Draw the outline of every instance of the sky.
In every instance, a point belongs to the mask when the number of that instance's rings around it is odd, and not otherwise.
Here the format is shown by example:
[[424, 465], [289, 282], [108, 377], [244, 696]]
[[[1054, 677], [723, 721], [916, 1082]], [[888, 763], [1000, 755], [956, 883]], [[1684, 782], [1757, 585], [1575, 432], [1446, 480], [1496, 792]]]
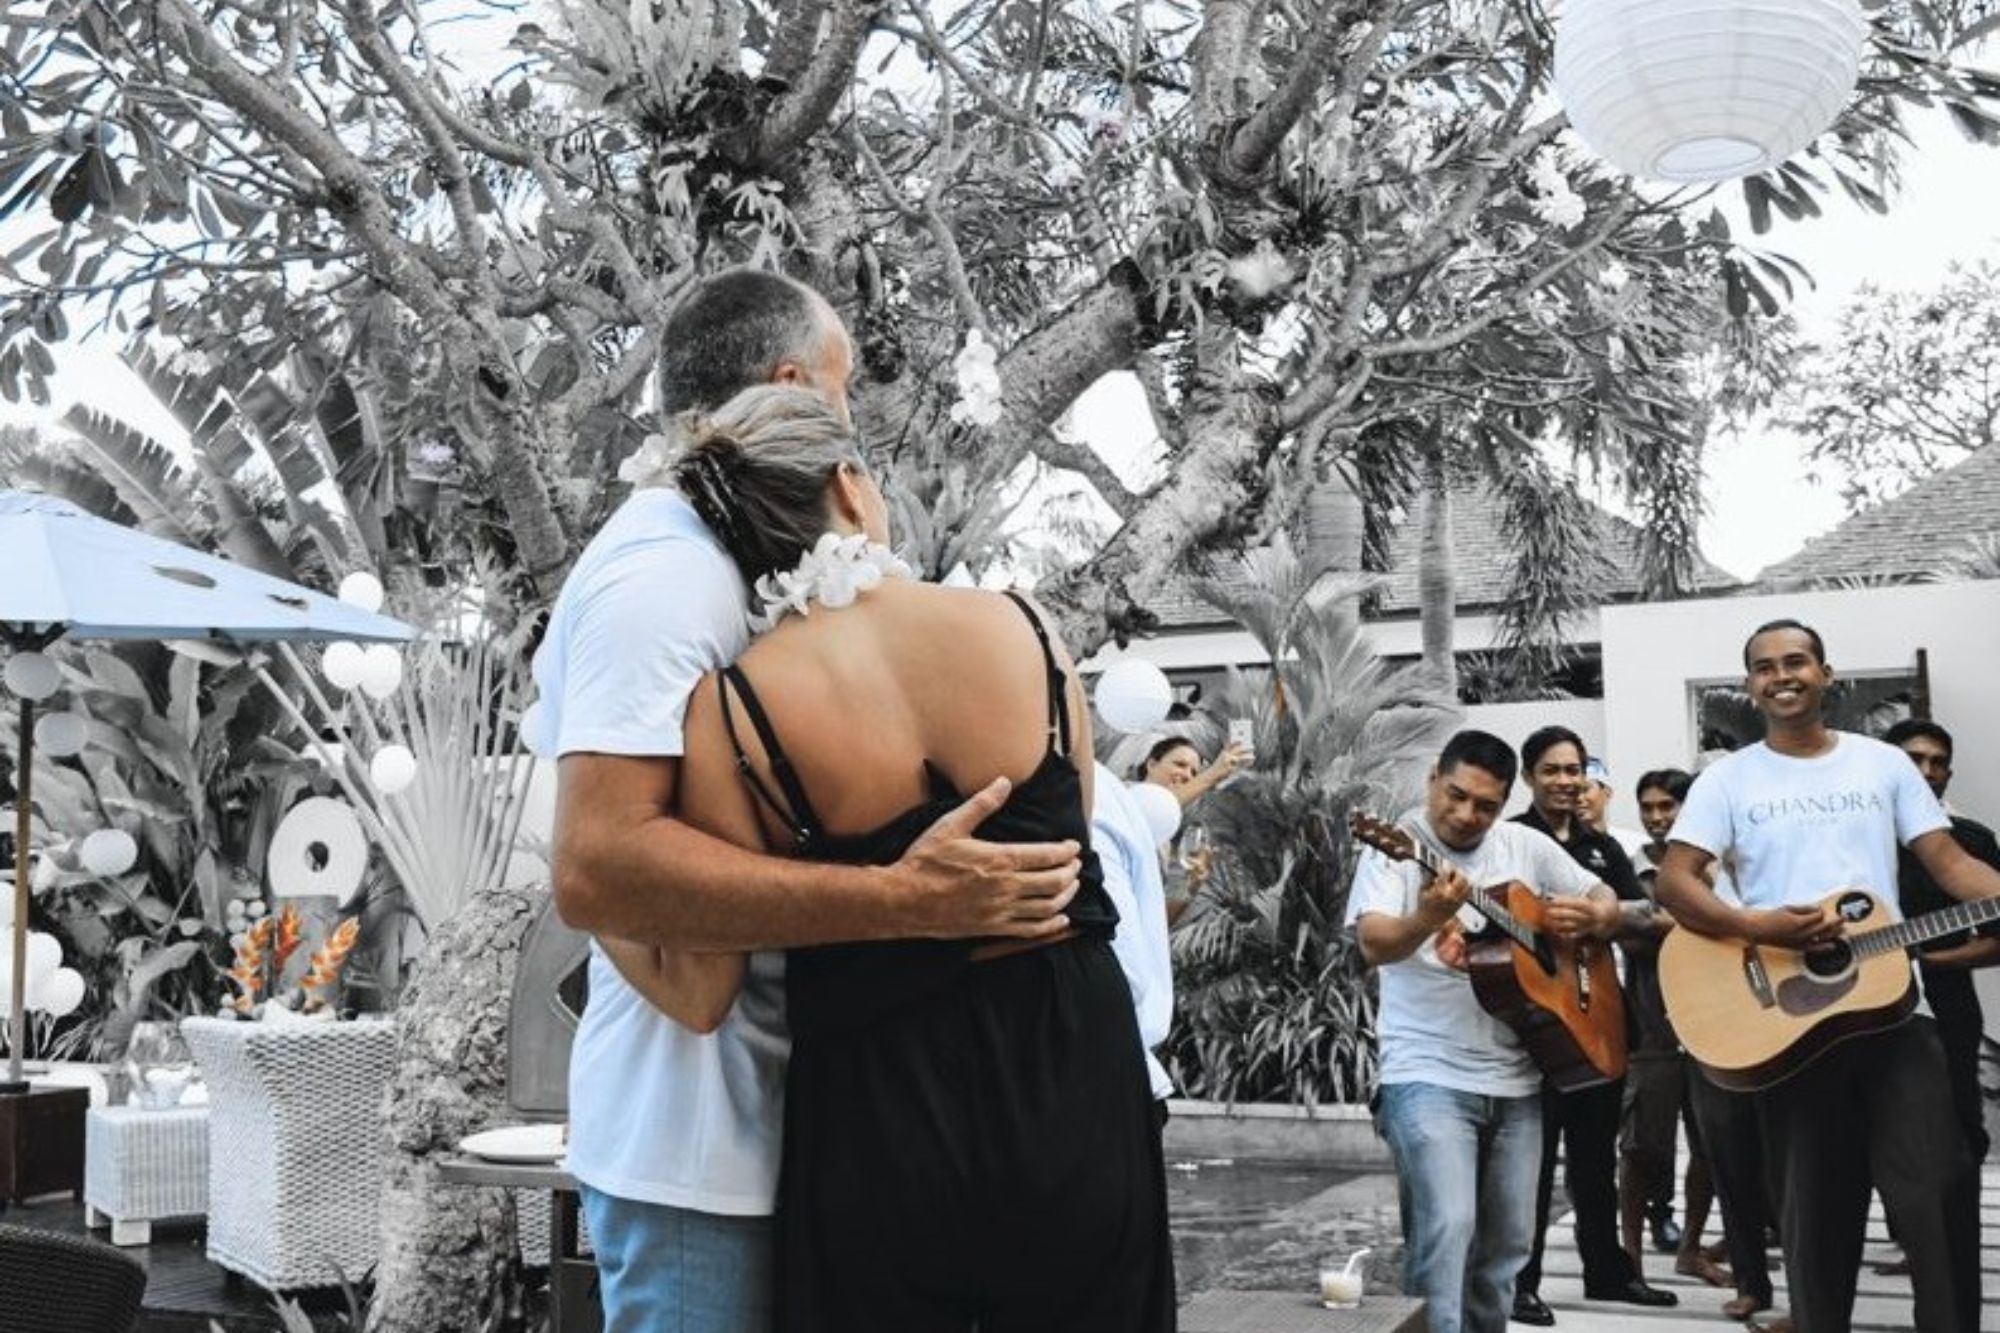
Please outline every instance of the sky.
[[[1823, 198], [1824, 217], [1780, 226], [1758, 243], [1800, 260], [1815, 277], [1816, 287], [1800, 291], [1792, 307], [1803, 337], [1830, 335], [1839, 310], [1863, 282], [1917, 290], [1939, 282], [1949, 264], [2000, 254], [2000, 151], [1966, 142], [1939, 111], [1912, 116], [1917, 148], [1905, 160], [1903, 190], [1887, 218], [1871, 214], [1837, 193]], [[1803, 459], [1802, 441], [1770, 428], [1753, 428], [1711, 444], [1701, 542], [1708, 559], [1746, 580], [1836, 524], [1845, 514], [1837, 477], [1815, 478]], [[0, 402], [0, 423], [51, 423], [73, 402], [82, 401], [174, 445], [182, 436], [176, 424], [116, 359], [116, 340], [98, 337], [61, 349], [49, 408]], [[1135, 424], [1150, 421], [1142, 397], [1129, 375], [1108, 378], [1079, 401], [1070, 417], [1073, 428], [1107, 458], [1130, 485], [1142, 482], [1159, 467], [1156, 439]], [[1733, 185], [1717, 196], [1742, 237], [1751, 233]]]

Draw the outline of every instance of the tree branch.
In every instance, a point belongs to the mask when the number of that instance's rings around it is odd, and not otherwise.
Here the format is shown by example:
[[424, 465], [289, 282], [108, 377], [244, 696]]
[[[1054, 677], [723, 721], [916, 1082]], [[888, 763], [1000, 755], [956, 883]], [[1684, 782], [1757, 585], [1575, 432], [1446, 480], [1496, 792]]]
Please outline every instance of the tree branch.
[[[1230, 179], [1247, 181], [1256, 179], [1309, 106], [1325, 80], [1327, 63], [1350, 32], [1355, 18], [1326, 2], [1322, 8], [1306, 40], [1296, 52], [1283, 84], [1237, 129], [1219, 156], [1219, 167]], [[1365, 73], [1377, 57], [1393, 28], [1391, 17], [1379, 17], [1343, 67], [1340, 86], [1349, 98], [1357, 94]], [[1394, 10], [1394, 0], [1379, 0], [1369, 8]]]
[[875, 22], [888, 5], [888, 0], [832, 0], [831, 20], [824, 37], [799, 83], [772, 105], [755, 140], [752, 158], [760, 164], [775, 164], [807, 142], [824, 124], [837, 102], [853, 86], [856, 61]]
[[1134, 513], [1143, 497], [1131, 492], [1103, 459], [1086, 444], [1066, 440], [1045, 429], [1035, 436], [1030, 445], [1031, 452], [1050, 466], [1078, 473], [1094, 488], [1105, 502], [1124, 520]]

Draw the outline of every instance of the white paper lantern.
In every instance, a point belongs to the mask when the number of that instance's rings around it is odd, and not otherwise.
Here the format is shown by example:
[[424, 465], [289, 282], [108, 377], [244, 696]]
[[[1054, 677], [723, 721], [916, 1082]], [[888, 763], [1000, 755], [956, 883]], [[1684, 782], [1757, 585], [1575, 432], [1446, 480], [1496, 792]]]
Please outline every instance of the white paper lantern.
[[74, 1011], [83, 1000], [86, 989], [85, 980], [79, 972], [65, 967], [57, 970], [44, 981], [39, 988], [36, 999], [29, 1007], [38, 1009], [54, 1017], [62, 1017]]
[[409, 749], [400, 745], [388, 745], [377, 751], [370, 762], [370, 773], [376, 787], [384, 794], [394, 795], [408, 788], [417, 776], [417, 761]]
[[361, 685], [366, 661], [361, 645], [348, 641], [338, 641], [328, 645], [322, 655], [322, 670], [329, 683], [342, 691], [350, 691]]
[[8, 689], [19, 698], [31, 701], [39, 701], [54, 693], [61, 686], [60, 672], [51, 658], [39, 652], [18, 652], [9, 659], [4, 672], [4, 680]]
[[107, 877], [119, 875], [131, 869], [137, 859], [137, 844], [130, 834], [115, 828], [95, 831], [84, 839], [79, 850], [79, 860], [85, 869], [96, 876]]
[[1128, 784], [1129, 789], [1144, 815], [1153, 841], [1157, 845], [1169, 842], [1180, 827], [1183, 811], [1180, 801], [1170, 790], [1157, 784], [1144, 781]]
[[1098, 713], [1106, 723], [1122, 732], [1138, 732], [1157, 726], [1166, 719], [1173, 700], [1171, 685], [1163, 671], [1150, 662], [1129, 657], [1105, 669], [1096, 682], [1094, 698]]
[[376, 644], [364, 649], [360, 687], [365, 694], [377, 700], [386, 699], [400, 686], [403, 676], [403, 663], [401, 655], [395, 647], [385, 644]]
[[357, 571], [346, 576], [338, 586], [338, 599], [370, 613], [379, 612], [384, 600], [384, 587], [371, 572]]
[[84, 748], [88, 738], [87, 720], [81, 715], [72, 712], [49, 713], [37, 720], [34, 733], [36, 747], [52, 757], [64, 758], [76, 755]]
[[1568, 0], [1559, 21], [1555, 63], [1556, 91], [1575, 129], [1592, 149], [1620, 170], [1635, 176], [1682, 182], [1723, 180], [1769, 170], [1807, 146], [1832, 124], [1853, 93], [1868, 29], [1857, 0]]

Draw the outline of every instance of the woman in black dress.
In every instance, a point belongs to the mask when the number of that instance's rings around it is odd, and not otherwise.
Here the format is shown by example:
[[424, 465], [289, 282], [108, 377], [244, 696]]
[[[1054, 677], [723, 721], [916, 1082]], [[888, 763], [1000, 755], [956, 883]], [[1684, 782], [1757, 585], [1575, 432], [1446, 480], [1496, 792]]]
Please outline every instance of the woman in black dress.
[[[787, 957], [787, 1006], [793, 1035], [779, 1195], [777, 1324], [782, 1333], [1111, 1333], [1171, 1330], [1175, 1308], [1162, 1161], [1128, 987], [1109, 946], [1116, 916], [1090, 854], [1063, 932], [1035, 941], [885, 940], [795, 951]], [[752, 585], [757, 618], [771, 625], [738, 663], [698, 686], [686, 717], [681, 817], [739, 845], [823, 860], [889, 865], [940, 816], [999, 777], [1013, 785], [979, 835], [998, 842], [1088, 841], [1091, 759], [1088, 713], [1072, 666], [1027, 598], [916, 582], [887, 554], [887, 509], [848, 427], [821, 399], [800, 389], [754, 388], [692, 428], [675, 480]], [[700, 955], [618, 946], [613, 956], [643, 993], [681, 1022], [712, 1029], [727, 1013], [745, 964], [740, 955]]]

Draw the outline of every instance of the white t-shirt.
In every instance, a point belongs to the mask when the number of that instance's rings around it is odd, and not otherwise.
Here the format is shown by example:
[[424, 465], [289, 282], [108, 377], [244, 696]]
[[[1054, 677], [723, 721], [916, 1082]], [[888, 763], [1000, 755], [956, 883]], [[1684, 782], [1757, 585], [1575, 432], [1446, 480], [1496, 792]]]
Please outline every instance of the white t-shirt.
[[1143, 813], [1136, 807], [1123, 780], [1100, 762], [1095, 767], [1092, 843], [1101, 864], [1105, 889], [1119, 913], [1119, 925], [1111, 944], [1130, 986], [1153, 1094], [1157, 1099], [1172, 1096], [1174, 1084], [1152, 1050], [1167, 1038], [1172, 1022], [1173, 985], [1164, 884], [1159, 858]]
[[[1438, 961], [1433, 937], [1406, 959], [1382, 967], [1377, 1025], [1381, 1084], [1426, 1083], [1478, 1095], [1517, 1097], [1537, 1093], [1542, 1080], [1512, 1029], [1480, 1008], [1467, 974]], [[1579, 896], [1599, 882], [1554, 840], [1512, 820], [1496, 823], [1473, 852], [1457, 852], [1440, 842], [1419, 813], [1401, 821], [1460, 869], [1476, 889], [1520, 879], [1550, 896]], [[1349, 900], [1347, 924], [1352, 926], [1369, 913], [1406, 917], [1417, 909], [1425, 875], [1414, 863], [1396, 862], [1371, 849], [1363, 852]]]
[[[715, 1034], [696, 1034], [674, 1023], [629, 987], [593, 943], [588, 1002], [571, 1052], [569, 1170], [583, 1184], [618, 1198], [726, 1215], [765, 1215], [774, 1210], [787, 1040], [784, 1022], [781, 954], [754, 954], [740, 999]], [[662, 489], [641, 489], [625, 502], [583, 552], [557, 600], [534, 666], [540, 701], [528, 747], [541, 757], [587, 752], [634, 756], [677, 756], [683, 753], [683, 717], [690, 693], [703, 675], [736, 659], [747, 646], [745, 589], [734, 565], [681, 495]]]
[[1842, 888], [1860, 888], [1876, 895], [1899, 915], [1897, 849], [1923, 835], [1949, 826], [1949, 819], [1908, 757], [1898, 748], [1864, 736], [1836, 731], [1834, 749], [1813, 759], [1781, 755], [1763, 742], [1740, 750], [1709, 766], [1694, 783], [1669, 836], [1719, 857], [1731, 852], [1735, 890], [1743, 905], [1754, 910], [1811, 904]]

